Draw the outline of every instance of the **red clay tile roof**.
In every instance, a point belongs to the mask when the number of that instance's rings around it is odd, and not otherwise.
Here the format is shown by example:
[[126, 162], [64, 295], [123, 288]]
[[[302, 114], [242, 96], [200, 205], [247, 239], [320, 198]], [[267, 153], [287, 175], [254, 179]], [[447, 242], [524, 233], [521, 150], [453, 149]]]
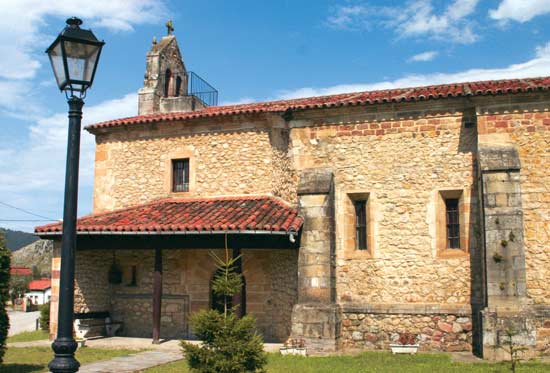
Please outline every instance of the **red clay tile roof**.
[[47, 278], [42, 278], [40, 279], [31, 281], [28, 286], [29, 290], [36, 290], [43, 291], [51, 287], [51, 279]]
[[[297, 232], [302, 227], [303, 219], [297, 216], [297, 211], [276, 198], [268, 196], [246, 196], [240, 197], [205, 198], [199, 199], [166, 199], [109, 212], [89, 215], [78, 219], [76, 231], [82, 234], [93, 232], [99, 234], [103, 233], [132, 232], [143, 233], [156, 232], [184, 232], [194, 233], [204, 231], [215, 231], [220, 232], [231, 231], [235, 232], [250, 231], [278, 232], [285, 233]], [[34, 228], [37, 234], [60, 234], [62, 230], [62, 223], [55, 223]]]
[[10, 267], [10, 274], [13, 275], [23, 275], [21, 276], [28, 275], [32, 275], [32, 270], [28, 268], [24, 267]]
[[172, 121], [196, 118], [267, 112], [282, 113], [288, 110], [293, 110], [374, 104], [378, 103], [418, 101], [451, 97], [472, 96], [495, 95], [545, 90], [550, 89], [550, 77], [470, 82], [428, 86], [339, 94], [335, 95], [264, 102], [236, 105], [207, 107], [201, 110], [190, 112], [159, 113], [111, 120], [87, 126], [86, 129], [90, 131], [97, 129], [133, 124]]

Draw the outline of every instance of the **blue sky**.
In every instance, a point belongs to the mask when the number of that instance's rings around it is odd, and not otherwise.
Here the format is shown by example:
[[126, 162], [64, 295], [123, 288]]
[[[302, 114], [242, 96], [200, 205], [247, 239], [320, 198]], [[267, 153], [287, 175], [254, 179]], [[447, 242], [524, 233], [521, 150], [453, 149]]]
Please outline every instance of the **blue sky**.
[[[88, 93], [84, 110], [84, 124], [137, 114], [137, 91], [142, 85], [145, 66], [145, 54], [150, 47], [152, 38], [166, 35], [165, 22], [171, 18], [188, 69], [195, 71], [220, 91], [220, 104], [237, 103], [375, 89], [475, 80], [513, 78], [550, 75], [550, 0], [364, 1], [340, 0], [217, 1], [158, 0], [112, 1], [0, 0], [3, 17], [0, 21], [0, 194], [0, 226], [29, 231], [42, 222], [4, 220], [38, 220], [42, 219], [6, 205], [14, 206], [50, 219], [60, 219], [62, 206], [67, 124], [65, 98], [57, 89], [44, 51], [62, 28], [67, 17], [76, 15], [106, 43], [93, 87]], [[83, 131], [79, 215], [91, 213], [93, 176], [94, 138]]]

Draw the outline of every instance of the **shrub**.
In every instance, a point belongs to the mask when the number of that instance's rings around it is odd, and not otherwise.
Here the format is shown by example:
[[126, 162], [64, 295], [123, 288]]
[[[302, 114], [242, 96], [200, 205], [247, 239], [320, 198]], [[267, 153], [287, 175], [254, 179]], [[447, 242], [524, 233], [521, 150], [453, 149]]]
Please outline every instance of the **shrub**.
[[184, 342], [182, 344], [190, 368], [203, 373], [230, 373], [263, 371], [263, 367], [266, 363], [266, 357], [263, 351], [263, 342], [260, 336], [255, 333], [255, 319], [249, 315], [239, 318], [233, 314], [229, 314], [224, 318], [223, 314], [215, 310], [207, 310], [193, 315], [190, 322], [196, 335], [203, 341], [203, 345], [199, 346]]
[[19, 298], [23, 298], [25, 294], [28, 290], [28, 285], [31, 280], [31, 276], [12, 276], [10, 283], [11, 295], [11, 299], [12, 303]]
[[215, 310], [200, 311], [192, 316], [190, 322], [194, 332], [203, 344], [199, 346], [181, 341], [181, 345], [185, 353], [189, 367], [194, 371], [206, 373], [264, 372], [267, 361], [263, 348], [262, 338], [255, 331], [255, 319], [249, 315], [240, 318], [235, 315], [235, 310], [238, 306], [230, 308], [230, 299], [241, 291], [242, 285], [242, 275], [235, 271], [235, 263], [239, 258], [229, 258], [229, 253], [226, 244], [225, 255], [225, 260], [211, 253], [218, 269], [212, 284], [212, 292], [223, 299], [224, 305], [223, 312]]
[[40, 309], [40, 316], [39, 321], [41, 330], [45, 331], [49, 331], [50, 321], [50, 304], [49, 302], [39, 307], [41, 308]]
[[6, 304], [9, 298], [10, 263], [10, 253], [5, 244], [5, 240], [3, 232], [0, 232], [0, 364], [2, 363], [6, 347], [6, 342], [9, 326], [9, 321], [6, 309]]

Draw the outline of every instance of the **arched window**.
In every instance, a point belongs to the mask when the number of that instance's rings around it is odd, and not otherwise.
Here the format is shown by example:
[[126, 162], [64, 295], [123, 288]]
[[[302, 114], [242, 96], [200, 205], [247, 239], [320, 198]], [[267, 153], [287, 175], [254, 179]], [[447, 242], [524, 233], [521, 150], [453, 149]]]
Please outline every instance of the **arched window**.
[[[228, 309], [236, 305], [240, 305], [236, 310], [236, 315], [239, 317], [246, 315], [246, 281], [244, 276], [242, 277], [243, 283], [241, 293], [227, 299], [227, 303]], [[212, 286], [210, 286], [211, 300], [211, 309], [215, 310], [222, 313], [224, 312], [224, 303], [225, 297], [215, 294], [212, 290]], [[222, 274], [221, 270], [217, 270], [212, 277], [211, 284], [215, 277]]]
[[166, 69], [165, 73], [164, 92], [164, 96], [167, 97], [169, 96], [169, 92], [171, 76], [171, 72], [170, 69]]
[[180, 96], [181, 87], [182, 83], [182, 80], [180, 76], [177, 76], [176, 81], [176, 85], [175, 96], [178, 97]]

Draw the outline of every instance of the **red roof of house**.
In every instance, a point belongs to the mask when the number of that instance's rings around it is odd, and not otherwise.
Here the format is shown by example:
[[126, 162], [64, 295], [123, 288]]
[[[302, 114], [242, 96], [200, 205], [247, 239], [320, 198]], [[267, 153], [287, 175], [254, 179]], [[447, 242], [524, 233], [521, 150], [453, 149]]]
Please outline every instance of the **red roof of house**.
[[[204, 231], [212, 231], [223, 232], [232, 231], [237, 233], [245, 231], [280, 232], [285, 233], [296, 232], [302, 227], [303, 219], [297, 216], [297, 211], [276, 198], [268, 196], [246, 196], [238, 197], [204, 198], [196, 199], [165, 199], [114, 211], [89, 215], [78, 219], [77, 224], [77, 232], [81, 233], [92, 232], [96, 233], [113, 232], [187, 232], [194, 233]], [[37, 234], [60, 234], [62, 230], [62, 223], [56, 223], [34, 228]]]
[[281, 113], [290, 110], [362, 105], [391, 102], [401, 102], [418, 101], [452, 97], [493, 95], [537, 91], [550, 89], [550, 77], [542, 77], [540, 78], [532, 78], [504, 80], [480, 81], [394, 89], [370, 91], [276, 101], [271, 101], [237, 105], [207, 107], [201, 110], [190, 112], [158, 113], [111, 120], [87, 126], [85, 129], [89, 130], [133, 124], [183, 120], [195, 118], [266, 112], [277, 112]]
[[28, 268], [24, 267], [10, 267], [10, 274], [13, 275], [22, 275], [20, 276], [28, 275], [32, 275], [32, 270]]
[[31, 281], [28, 286], [29, 290], [36, 290], [43, 291], [51, 287], [51, 279], [47, 278], [42, 278], [40, 279]]

